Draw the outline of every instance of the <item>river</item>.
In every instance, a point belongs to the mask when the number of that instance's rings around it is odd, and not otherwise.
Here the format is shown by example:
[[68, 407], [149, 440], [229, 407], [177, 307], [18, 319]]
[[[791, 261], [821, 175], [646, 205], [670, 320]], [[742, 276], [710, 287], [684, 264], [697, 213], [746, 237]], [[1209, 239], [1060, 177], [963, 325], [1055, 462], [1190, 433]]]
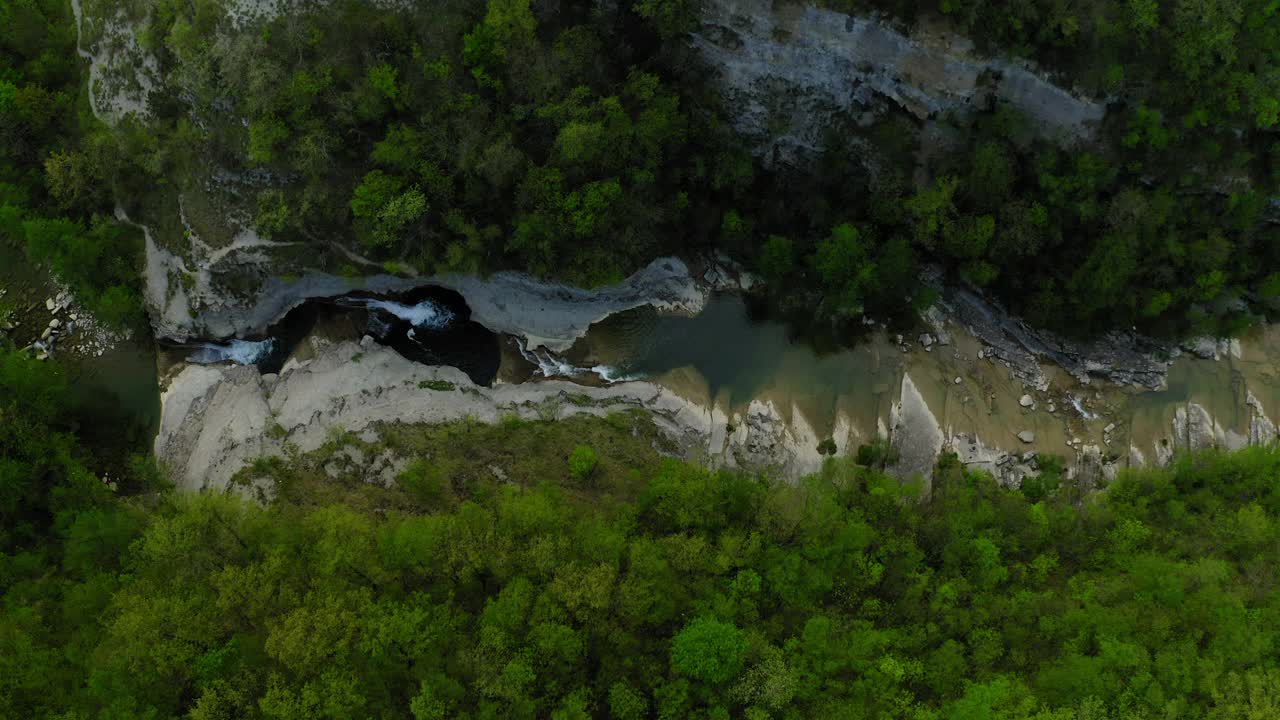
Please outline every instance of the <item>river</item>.
[[1213, 361], [1185, 353], [1172, 364], [1166, 389], [1154, 391], [1093, 378], [1086, 382], [1050, 365], [1043, 366], [1048, 388], [1028, 389], [966, 329], [952, 322], [929, 347], [873, 326], [851, 347], [820, 346], [736, 293], [715, 293], [696, 315], [665, 314], [647, 306], [620, 312], [594, 324], [570, 349], [560, 354], [528, 349], [518, 337], [493, 333], [471, 320], [468, 306], [455, 291], [427, 287], [401, 296], [353, 295], [305, 302], [260, 339], [167, 348], [167, 362], [256, 362], [264, 372], [278, 372], [290, 358], [303, 362], [310, 352], [306, 338], [357, 339], [367, 334], [418, 363], [457, 366], [479, 385], [522, 383], [555, 376], [594, 386], [640, 379], [663, 386], [698, 406], [723, 413], [732, 428], [756, 404], [767, 404], [817, 442], [829, 440], [847, 453], [895, 428], [907, 378], [949, 444], [1075, 456], [1088, 446], [1120, 466], [1139, 459], [1153, 460], [1194, 441], [1174, 421], [1191, 407], [1201, 408], [1212, 443], [1234, 448], [1256, 433], [1257, 416], [1280, 417], [1280, 389], [1275, 358], [1280, 357], [1280, 332], [1261, 327], [1239, 341], [1238, 352]]

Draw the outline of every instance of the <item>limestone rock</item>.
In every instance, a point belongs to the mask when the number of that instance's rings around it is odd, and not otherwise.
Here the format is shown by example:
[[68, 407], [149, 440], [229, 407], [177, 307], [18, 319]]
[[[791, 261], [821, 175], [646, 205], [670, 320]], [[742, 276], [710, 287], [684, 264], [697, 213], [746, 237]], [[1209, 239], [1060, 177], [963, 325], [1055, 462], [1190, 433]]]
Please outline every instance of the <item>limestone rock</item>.
[[852, 116], [874, 122], [877, 114], [890, 107], [899, 108], [924, 120], [949, 112], [964, 114], [996, 98], [1018, 109], [1046, 136], [1086, 137], [1106, 113], [1103, 105], [1079, 98], [1019, 65], [974, 57], [971, 42], [959, 37], [905, 36], [874, 17], [853, 16], [803, 5], [756, 0], [710, 0], [703, 5], [701, 29], [691, 39], [718, 77], [729, 106], [735, 109], [732, 125], [743, 135], [756, 140], [756, 154], [790, 161], [820, 151], [826, 133]]
[[940, 425], [909, 375], [903, 375], [899, 402], [894, 405], [891, 411], [891, 443], [898, 452], [899, 461], [893, 472], [905, 481], [921, 475], [927, 482], [931, 479], [938, 455], [943, 447], [945, 438]]
[[1199, 450], [1211, 448], [1217, 446], [1217, 435], [1215, 431], [1215, 423], [1212, 417], [1204, 407], [1196, 403], [1188, 403], [1177, 408], [1173, 422], [1174, 438], [1182, 448], [1192, 450]]

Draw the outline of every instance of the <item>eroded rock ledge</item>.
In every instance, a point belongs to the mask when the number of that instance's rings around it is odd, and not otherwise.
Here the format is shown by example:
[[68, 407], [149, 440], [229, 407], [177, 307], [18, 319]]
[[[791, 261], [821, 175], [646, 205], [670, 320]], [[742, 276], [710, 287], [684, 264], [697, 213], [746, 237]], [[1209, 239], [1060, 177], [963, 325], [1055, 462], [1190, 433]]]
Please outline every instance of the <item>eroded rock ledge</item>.
[[[588, 290], [540, 280], [521, 273], [501, 272], [485, 278], [452, 274], [410, 278], [387, 275], [375, 275], [351, 278], [313, 271], [295, 279], [269, 278], [252, 296], [244, 299], [213, 291], [193, 299], [172, 270], [178, 260], [149, 244], [148, 277], [148, 300], [156, 336], [179, 341], [195, 338], [214, 339], [260, 334], [289, 311], [311, 298], [337, 296], [355, 291], [396, 292], [433, 284], [461, 293], [471, 310], [473, 319], [493, 331], [525, 337], [530, 347], [541, 346], [556, 352], [566, 350], [592, 323], [618, 312], [648, 304], [672, 313], [698, 313], [711, 290], [737, 286], [732, 273], [709, 272], [704, 280], [695, 279], [685, 262], [677, 258], [658, 258], [617, 286]], [[195, 302], [201, 308], [193, 314], [187, 311]]]
[[289, 362], [278, 375], [263, 375], [253, 366], [184, 366], [162, 392], [162, 421], [155, 443], [156, 454], [182, 490], [226, 490], [234, 474], [257, 458], [318, 449], [335, 431], [371, 432], [378, 423], [441, 423], [469, 418], [492, 423], [509, 414], [528, 419], [607, 414], [632, 409], [648, 411], [658, 428], [670, 437], [686, 459], [713, 458], [716, 464], [777, 469], [784, 477], [796, 477], [816, 470], [821, 464], [817, 437], [802, 423], [787, 423], [771, 404], [753, 401], [746, 414], [729, 417], [717, 409], [703, 408], [658, 385], [633, 381], [604, 387], [588, 387], [561, 380], [488, 387], [474, 385], [461, 370], [417, 364], [372, 341], [332, 343], [312, 337], [313, 360]]

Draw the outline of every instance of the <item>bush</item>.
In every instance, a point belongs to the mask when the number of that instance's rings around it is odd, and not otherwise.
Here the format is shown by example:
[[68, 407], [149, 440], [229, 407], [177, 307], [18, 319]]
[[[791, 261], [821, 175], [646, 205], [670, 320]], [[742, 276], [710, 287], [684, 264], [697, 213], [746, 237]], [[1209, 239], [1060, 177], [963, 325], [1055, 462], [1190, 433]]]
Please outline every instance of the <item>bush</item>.
[[595, 472], [599, 460], [597, 454], [589, 445], [578, 445], [571, 453], [569, 457], [569, 466], [571, 477], [579, 481], [585, 481]]
[[451, 508], [457, 499], [454, 493], [452, 481], [456, 470], [451, 463], [443, 462], [432, 463], [425, 460], [416, 460], [397, 477], [398, 484], [416, 501], [426, 508], [434, 510]]
[[894, 465], [898, 460], [898, 453], [887, 440], [880, 439], [868, 444], [859, 447], [855, 459], [857, 464], [865, 466], [882, 468], [887, 465]]

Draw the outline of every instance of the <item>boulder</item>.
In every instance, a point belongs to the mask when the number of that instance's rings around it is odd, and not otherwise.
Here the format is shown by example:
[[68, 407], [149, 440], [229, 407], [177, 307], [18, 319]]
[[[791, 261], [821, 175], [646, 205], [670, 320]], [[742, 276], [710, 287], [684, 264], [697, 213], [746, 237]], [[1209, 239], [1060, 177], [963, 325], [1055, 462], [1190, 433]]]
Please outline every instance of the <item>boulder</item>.
[[1019, 400], [1020, 406], [1026, 408], [1030, 408], [1034, 406], [1034, 399], [1028, 394], [1023, 394]]
[[1030, 444], [1035, 442], [1035, 433], [1029, 430], [1024, 430], [1017, 434], [1018, 439], [1024, 443]]

